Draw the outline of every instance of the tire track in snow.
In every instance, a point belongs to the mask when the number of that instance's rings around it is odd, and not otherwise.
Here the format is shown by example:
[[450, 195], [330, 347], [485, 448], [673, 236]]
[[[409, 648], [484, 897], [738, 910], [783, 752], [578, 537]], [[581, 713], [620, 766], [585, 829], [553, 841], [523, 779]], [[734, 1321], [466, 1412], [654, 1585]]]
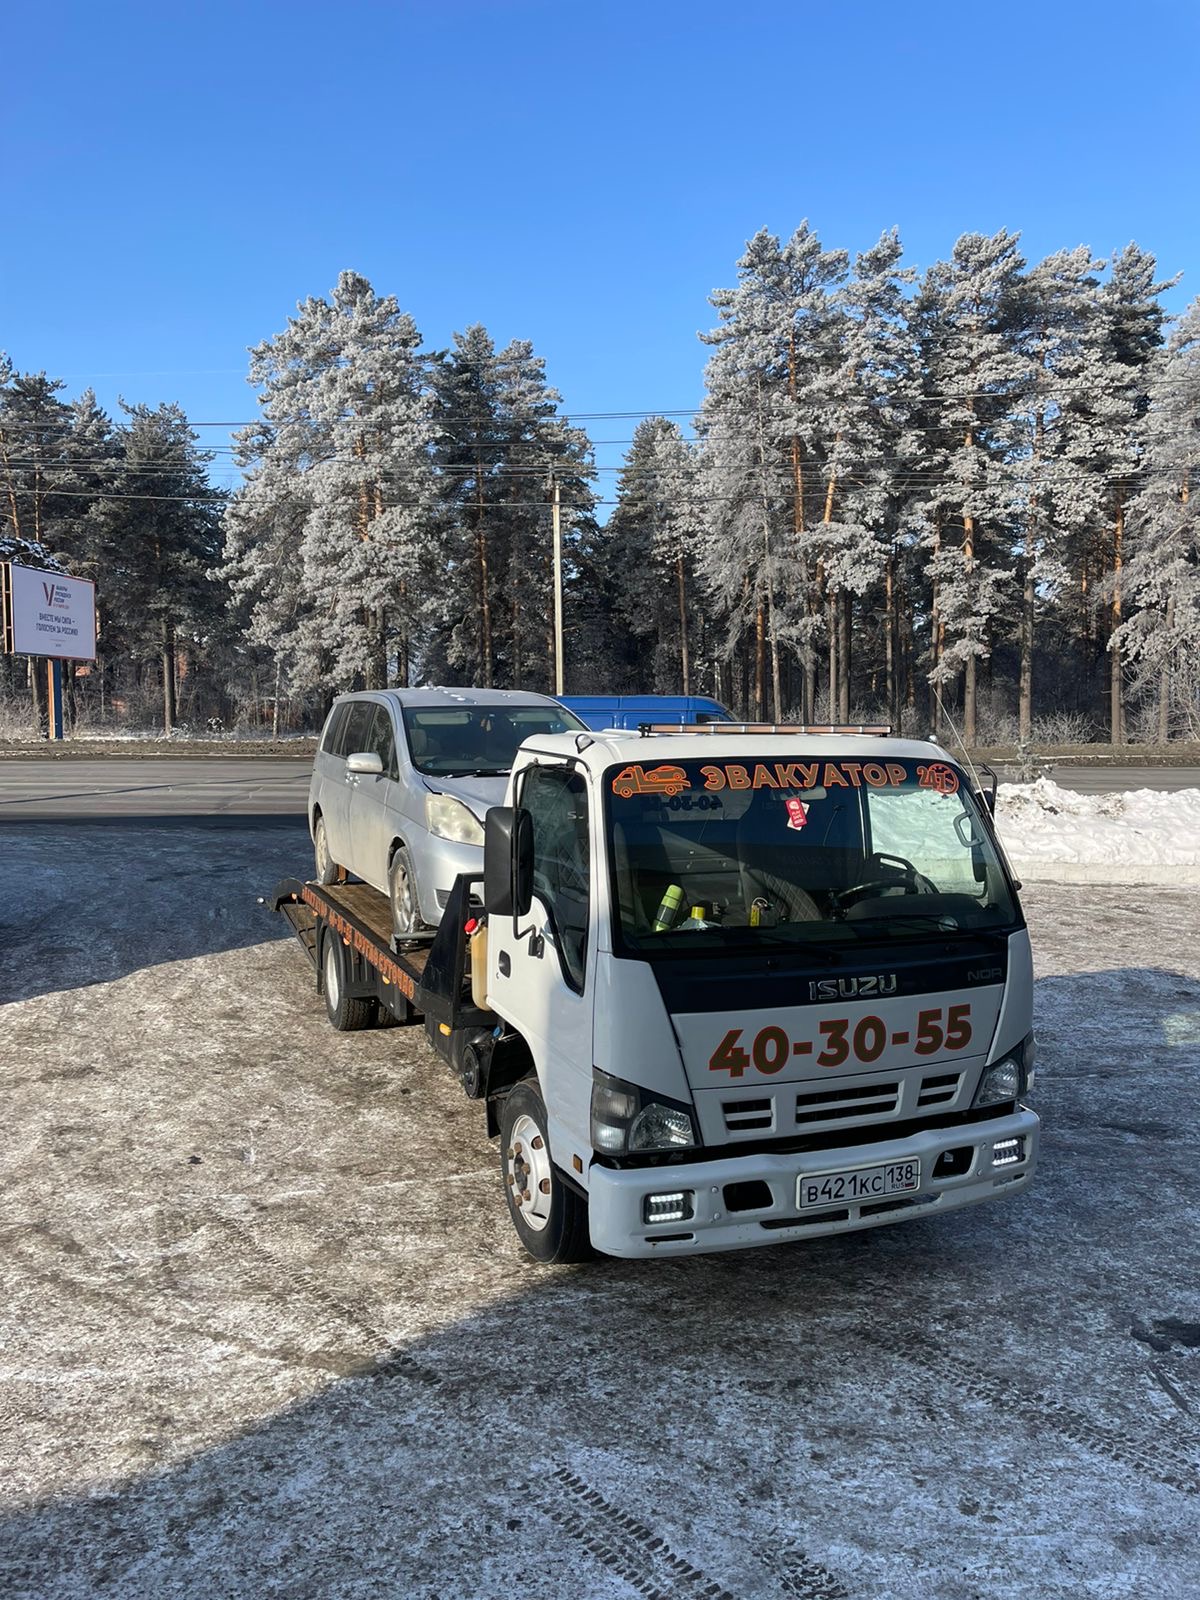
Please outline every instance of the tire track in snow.
[[885, 1331], [860, 1324], [858, 1331], [864, 1342], [918, 1370], [937, 1385], [949, 1385], [968, 1398], [996, 1408], [1001, 1415], [1024, 1422], [1032, 1428], [1048, 1428], [1070, 1442], [1164, 1485], [1189, 1495], [1200, 1495], [1200, 1471], [1194, 1462], [1177, 1459], [1177, 1466], [1166, 1465], [1161, 1445], [1151, 1440], [1143, 1443], [1104, 1424], [1095, 1422], [1068, 1404], [1045, 1395], [1024, 1392], [959, 1356], [952, 1356], [919, 1340], [897, 1344], [894, 1330]]
[[279, 1281], [271, 1284], [285, 1297], [297, 1289], [324, 1314], [320, 1327], [335, 1343], [344, 1339], [347, 1328], [359, 1335], [366, 1354], [374, 1357], [383, 1372], [401, 1374], [429, 1387], [440, 1387], [443, 1379], [408, 1353], [400, 1350], [359, 1303], [344, 1301], [332, 1293], [311, 1269], [281, 1255], [263, 1241], [255, 1230], [237, 1218], [225, 1213], [208, 1213], [204, 1220], [237, 1240], [263, 1263], [272, 1268]]
[[[621, 1511], [577, 1474], [560, 1465], [549, 1476], [560, 1494], [554, 1498], [543, 1489], [539, 1498], [544, 1513], [598, 1561], [633, 1587], [647, 1600], [678, 1600], [681, 1595], [693, 1600], [736, 1600], [729, 1590], [673, 1551], [666, 1541], [637, 1519]], [[798, 1600], [846, 1600], [848, 1592], [836, 1577], [793, 1546], [779, 1552], [784, 1571], [775, 1574], [784, 1593]]]

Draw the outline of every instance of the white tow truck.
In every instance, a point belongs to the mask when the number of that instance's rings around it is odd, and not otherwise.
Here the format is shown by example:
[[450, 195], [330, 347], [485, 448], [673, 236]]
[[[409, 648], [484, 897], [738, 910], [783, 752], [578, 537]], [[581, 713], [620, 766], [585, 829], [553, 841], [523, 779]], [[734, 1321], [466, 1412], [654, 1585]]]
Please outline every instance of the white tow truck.
[[531, 738], [519, 750], [506, 804], [487, 813], [482, 919], [471, 914], [478, 880], [460, 879], [431, 949], [396, 946], [381, 897], [363, 886], [281, 885], [276, 897], [312, 954], [335, 1026], [366, 1026], [376, 1007], [403, 1021], [419, 1017], [470, 1096], [485, 1100], [512, 1219], [524, 1246], [539, 1261], [577, 1260], [592, 1248], [616, 1256], [676, 1255], [762, 1245], [931, 1216], [1026, 1188], [1035, 1170], [1040, 1119], [1023, 1102], [1033, 1075], [1032, 954], [1014, 883], [990, 819], [994, 798], [936, 743], [894, 739], [886, 731], [715, 725]]

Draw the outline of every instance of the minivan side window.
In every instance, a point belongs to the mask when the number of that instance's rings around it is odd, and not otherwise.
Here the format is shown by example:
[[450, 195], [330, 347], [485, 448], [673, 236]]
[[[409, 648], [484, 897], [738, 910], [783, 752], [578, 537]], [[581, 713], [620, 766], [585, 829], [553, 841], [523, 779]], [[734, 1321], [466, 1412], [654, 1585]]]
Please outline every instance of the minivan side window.
[[393, 779], [397, 778], [394, 734], [390, 715], [385, 706], [376, 706], [368, 742], [363, 748], [378, 753], [381, 759], [383, 775]]
[[337, 753], [340, 733], [344, 724], [347, 708], [346, 704], [342, 703], [334, 706], [328, 717], [321, 743], [321, 750], [326, 753]]
[[534, 890], [547, 908], [563, 974], [569, 985], [578, 992], [583, 991], [590, 894], [587, 784], [578, 772], [562, 768], [536, 766], [528, 768], [520, 792], [520, 805], [531, 814], [534, 838]]
[[354, 701], [349, 703], [349, 713], [344, 722], [338, 742], [336, 753], [344, 757], [354, 753], [365, 751], [371, 748], [369, 741], [372, 716], [376, 708], [371, 701]]

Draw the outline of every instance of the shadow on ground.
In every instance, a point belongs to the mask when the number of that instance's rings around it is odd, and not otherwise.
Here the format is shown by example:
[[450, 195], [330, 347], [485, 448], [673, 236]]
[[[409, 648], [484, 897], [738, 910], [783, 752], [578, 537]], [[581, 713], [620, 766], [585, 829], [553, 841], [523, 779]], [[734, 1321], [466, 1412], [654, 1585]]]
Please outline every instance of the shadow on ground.
[[20, 821], [0, 825], [0, 1003], [116, 979], [148, 966], [256, 944], [289, 931], [255, 902], [283, 876], [307, 876], [311, 870], [311, 846], [303, 816], [229, 816], [115, 817], [87, 820]]

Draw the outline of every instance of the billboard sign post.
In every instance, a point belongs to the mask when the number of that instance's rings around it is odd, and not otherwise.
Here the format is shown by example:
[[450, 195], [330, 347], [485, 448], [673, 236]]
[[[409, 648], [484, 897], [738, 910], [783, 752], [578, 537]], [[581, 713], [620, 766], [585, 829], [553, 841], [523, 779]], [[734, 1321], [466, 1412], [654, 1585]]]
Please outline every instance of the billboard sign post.
[[0, 620], [4, 652], [40, 657], [46, 659], [49, 738], [63, 738], [62, 687], [62, 661], [96, 661], [96, 626], [95, 585], [89, 580], [12, 563], [0, 564]]

